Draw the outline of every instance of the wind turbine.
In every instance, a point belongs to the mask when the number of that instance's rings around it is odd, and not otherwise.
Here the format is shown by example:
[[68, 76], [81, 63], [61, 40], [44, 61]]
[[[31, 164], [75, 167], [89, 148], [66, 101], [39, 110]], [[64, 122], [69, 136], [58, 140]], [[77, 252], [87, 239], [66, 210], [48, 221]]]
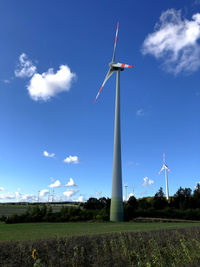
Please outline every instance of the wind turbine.
[[39, 201], [40, 193], [40, 189], [38, 192], [38, 203]]
[[166, 164], [165, 163], [165, 153], [163, 153], [163, 165], [159, 173], [159, 174], [164, 170], [165, 170], [165, 174], [166, 188], [166, 195], [167, 201], [169, 199], [168, 184], [168, 178], [167, 171], [170, 171]]
[[118, 22], [116, 33], [112, 60], [109, 64], [109, 68], [108, 72], [98, 93], [94, 101], [94, 103], [95, 103], [102, 89], [106, 82], [111, 76], [114, 72], [117, 72], [116, 83], [116, 88], [115, 111], [115, 119], [114, 142], [114, 153], [113, 166], [112, 189], [112, 193], [110, 213], [110, 221], [123, 221], [123, 210], [122, 187], [122, 181], [121, 158], [121, 148], [120, 125], [120, 71], [123, 71], [125, 67], [126, 68], [132, 68], [132, 66], [127, 64], [117, 63], [115, 61], [115, 56], [117, 39], [118, 33], [119, 24]]

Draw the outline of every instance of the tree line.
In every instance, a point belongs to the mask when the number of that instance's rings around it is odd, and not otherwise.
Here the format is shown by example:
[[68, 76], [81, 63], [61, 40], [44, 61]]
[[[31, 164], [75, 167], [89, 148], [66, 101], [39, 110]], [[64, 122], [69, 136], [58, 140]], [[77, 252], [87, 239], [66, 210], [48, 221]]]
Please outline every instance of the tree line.
[[[128, 200], [124, 202], [124, 217], [125, 221], [129, 221], [137, 217], [166, 218], [177, 219], [200, 220], [200, 184], [197, 185], [193, 192], [190, 188], [179, 188], [176, 193], [167, 200], [161, 187], [153, 197], [145, 197], [137, 199], [132, 195]], [[80, 203], [75, 206], [62, 206], [59, 212], [53, 212], [52, 207], [46, 204], [32, 206], [27, 209], [25, 213], [21, 214], [15, 214], [8, 217], [2, 216], [0, 219], [7, 223], [34, 222], [57, 222], [80, 221], [89, 221], [93, 220], [102, 221], [109, 221], [110, 205], [111, 199], [103, 197], [101, 198], [90, 198], [84, 203]]]

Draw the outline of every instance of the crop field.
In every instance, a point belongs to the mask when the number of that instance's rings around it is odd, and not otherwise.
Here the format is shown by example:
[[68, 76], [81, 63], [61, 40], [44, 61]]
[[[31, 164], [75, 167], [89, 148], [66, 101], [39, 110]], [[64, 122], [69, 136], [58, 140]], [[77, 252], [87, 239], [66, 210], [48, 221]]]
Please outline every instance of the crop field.
[[[157, 223], [141, 224], [135, 224], [135, 228], [130, 224], [115, 224], [109, 223], [106, 225], [97, 223], [93, 224], [87, 223], [87, 225], [78, 223], [73, 223], [76, 230], [79, 228], [79, 235], [72, 235], [59, 237], [59, 236], [35, 240], [13, 241], [8, 241], [0, 242], [0, 260], [1, 266], [17, 266], [21, 267], [34, 266], [44, 266], [52, 267], [56, 266], [63, 267], [87, 267], [108, 266], [117, 267], [128, 266], [153, 267], [158, 266], [162, 267], [183, 266], [200, 266], [200, 226], [185, 227], [186, 224], [181, 224], [183, 228], [180, 228], [180, 225], [171, 223], [171, 228], [167, 223], [163, 223], [162, 226]], [[42, 229], [40, 223], [37, 228], [33, 229], [33, 225], [29, 225], [32, 230], [32, 234], [38, 236], [37, 231]], [[54, 229], [54, 236], [57, 231], [58, 224], [52, 224], [55, 226], [50, 227], [47, 232]], [[102, 233], [84, 234], [80, 235], [82, 230], [87, 230], [89, 233], [102, 231]], [[59, 224], [63, 229], [63, 225], [67, 228], [72, 230], [72, 224]], [[160, 228], [160, 230], [144, 231], [135, 231], [138, 229], [144, 229], [149, 230], [152, 228], [156, 229]], [[22, 225], [14, 225], [21, 228], [21, 235], [23, 229]], [[103, 233], [108, 231], [108, 226], [111, 227], [108, 233]], [[44, 224], [44, 230], [48, 225]], [[25, 237], [29, 239], [30, 235]], [[24, 224], [26, 233], [26, 225]], [[66, 231], [62, 232], [66, 235]], [[132, 228], [130, 231], [126, 230]], [[188, 226], [193, 224], [187, 224]]]
[[169, 223], [151, 222], [153, 223], [129, 222], [116, 223], [106, 222], [70, 222], [68, 223], [30, 223], [14, 224], [10, 224], [0, 223], [0, 241], [17, 240], [15, 241], [40, 239], [58, 237], [79, 235], [90, 234], [108, 233], [119, 232], [140, 231], [144, 231], [166, 229], [173, 229], [191, 226], [200, 226], [200, 223]]
[[[30, 204], [23, 204], [25, 205], [19, 204], [14, 204], [16, 205], [8, 204], [0, 204], [0, 216], [10, 216], [14, 214], [18, 214], [19, 215], [25, 212], [26, 212], [27, 209], [30, 208], [34, 207], [36, 205]], [[64, 206], [70, 206], [70, 204], [65, 204], [59, 205], [55, 204], [51, 204], [52, 210], [53, 212], [57, 212], [60, 211], [61, 207]], [[40, 204], [37, 205], [41, 206]]]

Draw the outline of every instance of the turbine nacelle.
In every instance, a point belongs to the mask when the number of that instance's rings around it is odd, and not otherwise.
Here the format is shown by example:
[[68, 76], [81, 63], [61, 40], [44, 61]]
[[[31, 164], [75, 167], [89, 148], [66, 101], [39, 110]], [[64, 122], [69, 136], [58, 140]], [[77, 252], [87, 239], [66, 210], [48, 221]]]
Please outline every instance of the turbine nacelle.
[[166, 195], [167, 201], [169, 199], [168, 184], [168, 180], [167, 171], [171, 171], [170, 170], [166, 164], [165, 163], [165, 153], [163, 153], [163, 165], [159, 173], [160, 175], [162, 171], [165, 170], [165, 174], [166, 186]]
[[123, 71], [125, 67], [126, 68], [132, 68], [132, 66], [127, 64], [121, 63], [117, 62], [119, 63], [112, 62], [110, 64], [109, 62], [110, 70], [113, 71], [117, 71], [118, 70]]
[[163, 165], [159, 173], [160, 174], [165, 168], [168, 172], [169, 171], [171, 170], [166, 166], [168, 165], [163, 164]]

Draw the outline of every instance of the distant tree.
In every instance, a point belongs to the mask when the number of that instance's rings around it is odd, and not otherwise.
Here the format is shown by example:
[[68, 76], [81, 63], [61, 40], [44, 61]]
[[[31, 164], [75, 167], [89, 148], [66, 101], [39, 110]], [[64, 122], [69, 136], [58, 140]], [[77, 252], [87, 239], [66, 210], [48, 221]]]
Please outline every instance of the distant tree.
[[103, 208], [110, 209], [110, 201], [112, 201], [108, 198], [102, 197], [103, 198], [99, 198], [100, 205], [99, 205], [101, 209]]
[[148, 209], [152, 207], [152, 198], [148, 197], [144, 197], [142, 198], [141, 198], [137, 200], [138, 208], [139, 209]]
[[138, 205], [137, 204], [137, 199], [133, 196], [131, 196], [126, 203], [125, 201], [124, 204], [124, 213], [125, 221], [128, 221], [134, 218], [135, 216], [135, 210], [136, 210]]
[[185, 188], [185, 189], [181, 187], [180, 187], [176, 193], [174, 194], [173, 201], [173, 206], [176, 208], [183, 209], [187, 209], [192, 207], [192, 198], [191, 194], [192, 190], [189, 188]]
[[104, 208], [109, 209], [110, 207], [110, 200], [111, 199], [107, 198], [104, 197], [99, 199], [95, 198], [89, 198], [83, 205], [84, 208], [87, 209], [94, 210], [98, 209], [99, 210]]
[[131, 206], [133, 209], [133, 210], [137, 209], [138, 203], [137, 204], [137, 199], [133, 196], [129, 197], [129, 198], [127, 202], [127, 204]]
[[92, 209], [90, 210], [99, 209], [99, 200], [96, 198], [89, 198], [84, 204], [84, 208], [87, 209]]
[[193, 208], [200, 208], [200, 184], [198, 183], [193, 193]]
[[160, 187], [160, 188], [156, 194], [155, 195], [152, 201], [152, 204], [154, 208], [159, 210], [160, 209], [166, 208], [168, 205], [168, 201], [166, 199], [165, 195], [164, 195], [162, 187]]

